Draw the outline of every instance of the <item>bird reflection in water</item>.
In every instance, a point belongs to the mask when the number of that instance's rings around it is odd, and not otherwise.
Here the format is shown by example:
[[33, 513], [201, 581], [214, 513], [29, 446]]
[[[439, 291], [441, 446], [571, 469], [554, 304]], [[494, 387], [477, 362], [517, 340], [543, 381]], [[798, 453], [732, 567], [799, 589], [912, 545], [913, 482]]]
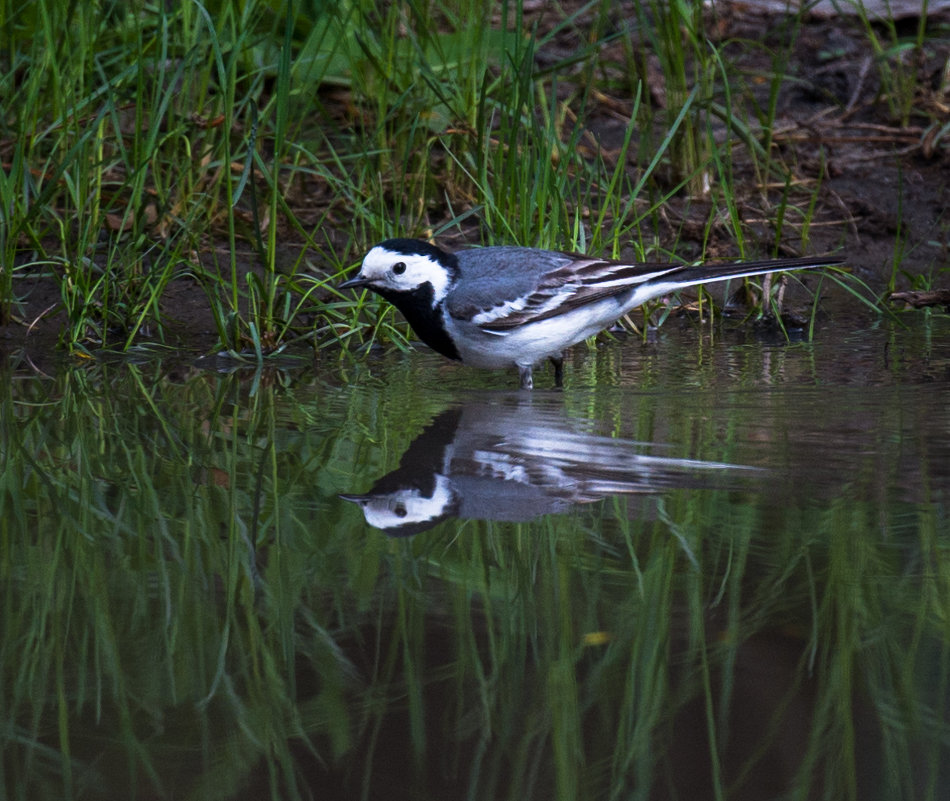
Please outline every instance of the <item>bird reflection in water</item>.
[[654, 445], [589, 432], [591, 421], [568, 417], [561, 405], [519, 395], [477, 398], [441, 412], [409, 446], [396, 470], [380, 478], [366, 494], [344, 494], [339, 497], [360, 505], [367, 523], [393, 536], [409, 536], [428, 529], [449, 518], [523, 522], [543, 515], [565, 513], [574, 506], [614, 496], [652, 494], [672, 489], [693, 488], [726, 488], [740, 475], [758, 469], [722, 463], [648, 455], [641, 452]]

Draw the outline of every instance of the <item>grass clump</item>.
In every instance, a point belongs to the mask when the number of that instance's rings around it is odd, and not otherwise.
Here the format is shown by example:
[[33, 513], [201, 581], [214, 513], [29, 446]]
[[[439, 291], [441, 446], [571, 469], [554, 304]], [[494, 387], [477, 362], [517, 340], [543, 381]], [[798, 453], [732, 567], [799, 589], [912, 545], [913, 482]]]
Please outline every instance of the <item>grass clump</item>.
[[[744, 102], [730, 93], [735, 73], [712, 36], [700, 3], [644, 5], [638, 13], [618, 14], [611, 4], [598, 1], [528, 13], [520, 3], [491, 4], [480, 0], [379, 4], [350, 0], [303, 6], [285, 3], [85, 4], [40, 0], [7, 8], [0, 29], [0, 88], [6, 100], [0, 124], [0, 257], [0, 322], [35, 323], [39, 314], [62, 321], [58, 342], [68, 348], [128, 348], [143, 338], [174, 341], [179, 300], [197, 292], [206, 297], [218, 347], [256, 359], [304, 338], [318, 346], [348, 341], [355, 327], [360, 338], [401, 338], [386, 310], [334, 293], [329, 287], [369, 244], [387, 236], [443, 234], [471, 241], [521, 243], [661, 257], [696, 239], [666, 212], [671, 200], [708, 204], [706, 230], [688, 256], [709, 254], [715, 231], [744, 247], [749, 233], [731, 182], [736, 138], [761, 175], [788, 174], [769, 143], [779, 76], [754, 132], [739, 123]], [[31, 308], [25, 282], [44, 275], [57, 281], [58, 301], [40, 310]], [[801, 244], [816, 208], [814, 193], [781, 202], [801, 211]], [[650, 87], [665, 85], [665, 113], [657, 116]], [[779, 230], [767, 249], [795, 239], [795, 231]]]

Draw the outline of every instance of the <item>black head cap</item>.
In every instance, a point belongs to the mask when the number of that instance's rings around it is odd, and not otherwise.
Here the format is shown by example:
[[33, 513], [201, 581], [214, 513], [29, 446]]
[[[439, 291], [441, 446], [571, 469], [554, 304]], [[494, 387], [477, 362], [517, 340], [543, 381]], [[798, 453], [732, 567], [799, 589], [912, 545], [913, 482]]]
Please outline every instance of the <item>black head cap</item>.
[[424, 255], [438, 262], [448, 269], [454, 272], [457, 268], [457, 259], [455, 255], [425, 241], [421, 240], [405, 238], [395, 238], [382, 241], [379, 246], [395, 253], [406, 255]]

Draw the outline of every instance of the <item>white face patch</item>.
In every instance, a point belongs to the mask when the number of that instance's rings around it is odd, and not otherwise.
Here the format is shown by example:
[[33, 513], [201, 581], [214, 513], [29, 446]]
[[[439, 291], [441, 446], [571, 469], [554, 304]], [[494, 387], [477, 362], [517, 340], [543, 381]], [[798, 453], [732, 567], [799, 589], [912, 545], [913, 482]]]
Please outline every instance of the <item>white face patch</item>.
[[456, 498], [452, 488], [451, 481], [447, 476], [436, 474], [435, 490], [431, 496], [425, 496], [417, 489], [404, 489], [384, 495], [368, 496], [360, 503], [366, 522], [370, 525], [384, 530], [406, 526], [423, 524], [430, 521], [436, 521], [449, 512]]
[[371, 287], [399, 292], [415, 290], [427, 282], [433, 286], [433, 303], [438, 303], [445, 297], [450, 287], [450, 274], [442, 264], [427, 255], [402, 253], [389, 250], [378, 244], [370, 250], [365, 257], [358, 277], [367, 281]]

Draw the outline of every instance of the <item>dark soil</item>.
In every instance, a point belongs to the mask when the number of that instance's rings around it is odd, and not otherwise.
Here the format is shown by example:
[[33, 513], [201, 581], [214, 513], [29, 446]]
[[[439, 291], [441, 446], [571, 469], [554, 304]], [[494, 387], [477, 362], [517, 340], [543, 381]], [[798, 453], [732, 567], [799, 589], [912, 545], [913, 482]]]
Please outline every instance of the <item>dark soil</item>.
[[[928, 19], [928, 45], [924, 54], [905, 53], [905, 70], [917, 79], [912, 112], [904, 124], [892, 114], [865, 31], [858, 19], [810, 16], [793, 36], [786, 17], [756, 7], [723, 4], [709, 31], [725, 48], [725, 56], [741, 67], [754, 93], [766, 103], [774, 53], [792, 38], [796, 41], [779, 97], [774, 142], [784, 164], [795, 164], [790, 203], [804, 209], [814, 185], [820, 184], [820, 195], [808, 233], [809, 252], [843, 252], [851, 271], [882, 295], [896, 269], [898, 289], [946, 289], [950, 284], [947, 262], [950, 188], [950, 135], [944, 137], [942, 128], [950, 119], [950, 86], [945, 72], [950, 58], [950, 34], [939, 16]], [[57, 282], [26, 276], [16, 279], [19, 302], [12, 322], [0, 327], [0, 350], [39, 363], [55, 352], [64, 322]], [[797, 215], [789, 214], [777, 249], [775, 224], [784, 186], [761, 187], [741, 144], [733, 149], [737, 163], [732, 190], [752, 237], [750, 256], [789, 255], [802, 241]], [[698, 255], [703, 244], [709, 257], [737, 256], [735, 240], [724, 225], [707, 232], [710, 201], [677, 195], [652, 222], [679, 256], [688, 260]], [[163, 296], [164, 340], [193, 353], [213, 350], [218, 344], [206, 294], [191, 277], [170, 282]], [[588, 121], [590, 140], [608, 153], [622, 141], [633, 100], [619, 91], [597, 96], [597, 110]], [[287, 199], [304, 222], [327, 194], [324, 186], [295, 187]], [[665, 99], [659, 67], [648, 57], [645, 79], [659, 124]], [[539, 60], [561, 58], [576, 46], [576, 34], [566, 34], [538, 54]], [[220, 259], [221, 244], [209, 236], [209, 252], [198, 256], [209, 264]], [[304, 246], [288, 229], [281, 247], [292, 253]], [[909, 16], [898, 23], [912, 35], [919, 21]], [[250, 267], [257, 262], [250, 244], [240, 259]], [[470, 241], [479, 241], [478, 230], [472, 230]], [[461, 240], [443, 242], [449, 246], [463, 245]], [[340, 240], [341, 253], [351, 245]], [[754, 127], [754, 116], [743, 121]]]

